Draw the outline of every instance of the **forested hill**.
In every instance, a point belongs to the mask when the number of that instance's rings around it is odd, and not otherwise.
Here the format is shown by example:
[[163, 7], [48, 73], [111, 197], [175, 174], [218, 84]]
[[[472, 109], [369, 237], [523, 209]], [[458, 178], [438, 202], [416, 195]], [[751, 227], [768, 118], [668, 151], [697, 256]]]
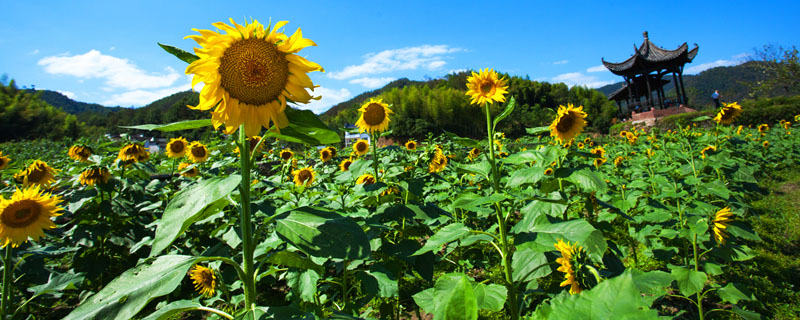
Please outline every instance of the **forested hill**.
[[[711, 106], [713, 102], [710, 97], [714, 90], [719, 90], [724, 102], [741, 101], [749, 98], [750, 89], [743, 83], [764, 80], [765, 76], [761, 73], [757, 67], [758, 62], [752, 61], [735, 66], [723, 67], [717, 67], [706, 70], [696, 75], [683, 75], [683, 79], [690, 105], [700, 109]], [[622, 81], [596, 89], [607, 95], [622, 87], [624, 82]], [[674, 87], [670, 73], [664, 77], [671, 82], [665, 86], [665, 91], [669, 97], [674, 95]]]
[[50, 90], [43, 90], [27, 89], [28, 93], [38, 94], [40, 99], [53, 106], [57, 107], [70, 114], [78, 115], [78, 114], [86, 112], [92, 112], [107, 113], [120, 110], [122, 107], [108, 107], [94, 103], [87, 103], [73, 100], [59, 92]]

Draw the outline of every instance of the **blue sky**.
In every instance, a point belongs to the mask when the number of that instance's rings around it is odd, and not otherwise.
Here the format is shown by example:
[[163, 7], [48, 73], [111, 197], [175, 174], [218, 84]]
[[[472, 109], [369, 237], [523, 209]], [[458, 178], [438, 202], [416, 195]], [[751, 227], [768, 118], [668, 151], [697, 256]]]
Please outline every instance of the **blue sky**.
[[191, 29], [214, 29], [210, 23], [233, 18], [240, 23], [253, 17], [261, 22], [289, 20], [284, 32], [290, 35], [301, 27], [304, 36], [316, 42], [318, 46], [302, 49], [301, 55], [324, 66], [326, 73], [314, 72], [309, 75], [318, 87], [313, 94], [323, 96], [320, 101], [299, 107], [321, 112], [333, 105], [402, 77], [417, 80], [440, 77], [457, 70], [489, 68], [542, 81], [597, 87], [622, 80], [601, 67], [600, 57], [613, 62], [625, 61], [642, 41], [642, 31], [648, 31], [652, 42], [667, 49], [674, 49], [684, 42], [700, 45], [699, 53], [694, 62], [686, 66], [686, 73], [693, 74], [712, 67], [742, 63], [755, 48], [767, 44], [800, 45], [800, 27], [792, 19], [800, 9], [800, 1], [775, 1], [758, 3], [753, 1], [618, 1], [610, 4], [593, 1], [564, 2], [558, 1], [323, 1], [183, 2], [163, 1], [17, 1], [4, 3], [0, 19], [0, 72], [16, 80], [18, 85], [60, 91], [76, 100], [112, 106], [141, 106], [172, 93], [189, 89], [191, 79], [184, 73], [186, 64], [163, 51], [155, 43], [160, 42], [191, 50], [196, 42], [182, 37], [195, 33]]

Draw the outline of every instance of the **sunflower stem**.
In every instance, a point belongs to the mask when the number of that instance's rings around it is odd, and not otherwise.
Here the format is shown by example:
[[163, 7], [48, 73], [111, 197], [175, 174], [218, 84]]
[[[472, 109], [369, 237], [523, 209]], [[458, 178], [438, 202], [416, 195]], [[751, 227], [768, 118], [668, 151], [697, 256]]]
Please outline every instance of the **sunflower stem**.
[[377, 183], [379, 178], [378, 175], [378, 166], [377, 145], [377, 141], [375, 132], [374, 131], [370, 133], [371, 137], [371, 142], [373, 153], [373, 164], [375, 179]]
[[240, 190], [241, 203], [240, 212], [240, 222], [243, 244], [243, 267], [244, 279], [240, 279], [244, 282], [245, 304], [245, 310], [249, 310], [254, 307], [255, 299], [255, 285], [253, 253], [253, 232], [251, 223], [250, 206], [250, 167], [249, 146], [245, 129], [244, 124], [241, 124], [239, 130], [240, 162], [241, 175]]
[[[692, 246], [693, 244], [694, 262], [694, 268], [696, 272], [699, 272], [699, 258], [697, 252], [697, 234], [694, 235]], [[697, 295], [697, 303], [699, 318], [700, 320], [704, 320], [704, 316], [702, 304], [702, 298], [700, 292], [698, 292]]]
[[3, 282], [2, 297], [2, 301], [0, 305], [0, 320], [4, 320], [7, 314], [7, 310], [9, 310], [9, 298], [14, 267], [11, 262], [12, 246], [10, 243], [6, 245], [6, 250], [3, 261], [4, 270], [3, 271]]

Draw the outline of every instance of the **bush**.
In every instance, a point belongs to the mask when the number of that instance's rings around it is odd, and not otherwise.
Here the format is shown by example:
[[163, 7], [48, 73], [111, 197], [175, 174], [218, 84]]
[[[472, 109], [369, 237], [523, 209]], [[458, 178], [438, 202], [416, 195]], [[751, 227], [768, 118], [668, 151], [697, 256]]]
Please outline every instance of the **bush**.
[[[794, 116], [800, 114], [800, 95], [792, 97], [781, 97], [765, 99], [751, 100], [746, 100], [742, 102], [743, 111], [735, 121], [733, 125], [756, 126], [763, 123], [772, 124], [780, 122], [780, 120], [786, 120], [794, 122]], [[703, 116], [707, 116], [712, 118], [716, 115], [717, 109], [680, 114], [665, 117], [657, 120], [655, 126], [663, 130], [670, 129], [674, 129], [691, 123], [693, 119]], [[709, 119], [698, 123], [701, 126], [714, 126], [714, 121]], [[612, 130], [617, 127], [613, 125]]]

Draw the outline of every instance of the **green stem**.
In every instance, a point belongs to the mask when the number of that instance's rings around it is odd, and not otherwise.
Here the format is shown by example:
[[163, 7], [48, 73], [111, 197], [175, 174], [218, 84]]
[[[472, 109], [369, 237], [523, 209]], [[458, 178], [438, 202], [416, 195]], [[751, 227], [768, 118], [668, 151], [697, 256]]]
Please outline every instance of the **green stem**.
[[249, 310], [254, 307], [255, 299], [255, 283], [253, 253], [254, 255], [253, 236], [253, 232], [251, 223], [250, 204], [250, 168], [249, 145], [245, 131], [244, 123], [239, 127], [240, 164], [241, 174], [242, 178], [240, 184], [241, 208], [240, 206], [240, 224], [243, 243], [243, 267], [244, 279], [241, 279], [244, 285], [245, 301], [245, 310]]
[[377, 144], [375, 132], [372, 132], [370, 135], [373, 154], [373, 165], [375, 181], [378, 182], [378, 163], [377, 148]]
[[495, 161], [495, 156], [493, 146], [493, 130], [491, 116], [488, 102], [483, 106], [486, 114], [487, 130], [487, 138], [489, 153], [490, 155], [489, 160], [491, 165], [492, 175], [492, 181], [495, 192], [499, 192], [499, 178]]
[[[697, 250], [697, 236], [695, 233], [693, 240], [694, 263], [694, 268], [696, 272], [699, 272], [699, 266]], [[702, 305], [702, 299], [701, 294], [699, 291], [697, 294], [697, 303], [699, 318], [700, 320], [704, 320], [704, 316]]]
[[348, 296], [347, 276], [348, 260], [344, 260], [343, 262], [343, 266], [342, 287], [342, 291], [343, 295], [342, 299], [343, 303], [342, 306], [342, 310], [344, 310], [345, 309], [348, 302], [347, 296]]
[[2, 300], [0, 303], [0, 320], [4, 320], [6, 318], [7, 312], [10, 308], [9, 303], [9, 297], [11, 289], [13, 273], [14, 268], [11, 262], [12, 247], [11, 243], [6, 245], [6, 250], [3, 261], [4, 270], [3, 271], [3, 279]]

